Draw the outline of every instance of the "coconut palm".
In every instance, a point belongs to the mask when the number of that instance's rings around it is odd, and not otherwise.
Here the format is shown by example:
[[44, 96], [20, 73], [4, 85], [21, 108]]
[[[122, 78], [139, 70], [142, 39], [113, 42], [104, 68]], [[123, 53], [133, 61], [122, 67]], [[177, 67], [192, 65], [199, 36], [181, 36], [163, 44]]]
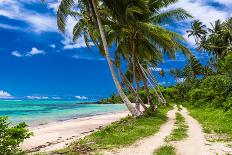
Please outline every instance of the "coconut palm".
[[[142, 7], [138, 6], [131, 8], [131, 4], [134, 0], [127, 0], [123, 1], [117, 0], [113, 3], [106, 1], [105, 3], [110, 6], [110, 10], [113, 10], [113, 15], [111, 15], [115, 17], [115, 20], [108, 21], [112, 28], [108, 35], [111, 36], [115, 36], [116, 43], [117, 47], [116, 51], [121, 53], [121, 54], [128, 62], [129, 58], [133, 65], [134, 75], [134, 82], [136, 82], [135, 72], [138, 71], [141, 75], [148, 98], [149, 98], [149, 91], [147, 85], [147, 80], [143, 72], [140, 68], [136, 69], [136, 66], [140, 65], [136, 65], [136, 61], [140, 62], [150, 62], [146, 65], [156, 63], [162, 59], [162, 53], [164, 52], [173, 58], [177, 50], [184, 52], [185, 53], [190, 53], [188, 49], [183, 46], [179, 41], [184, 39], [179, 35], [173, 32], [167, 30], [158, 25], [165, 23], [163, 22], [174, 19], [178, 20], [182, 20], [191, 16], [188, 13], [182, 9], [178, 9], [172, 10], [165, 12], [160, 13], [160, 10], [163, 9], [163, 6], [167, 6], [175, 1], [148, 1], [146, 5], [150, 7], [146, 8], [143, 4]], [[115, 9], [116, 4], [120, 6], [119, 8]], [[136, 12], [133, 14], [128, 12], [132, 12]], [[128, 7], [130, 10], [128, 11]], [[148, 99], [149, 103], [150, 99]]]
[[204, 39], [207, 33], [206, 26], [207, 25], [204, 25], [201, 21], [197, 20], [194, 20], [191, 24], [191, 30], [188, 30], [187, 33], [188, 33], [188, 37], [193, 36], [195, 40], [196, 44], [199, 44], [200, 41]]
[[163, 69], [161, 69], [159, 73], [161, 77], [164, 77], [165, 75], [165, 70]]
[[217, 63], [219, 59], [223, 59], [232, 48], [232, 18], [230, 18], [224, 22], [219, 21], [221, 20], [217, 20], [213, 23], [210, 23], [211, 27], [212, 28], [207, 28], [207, 32], [206, 29], [206, 27], [199, 21], [195, 21], [192, 25], [192, 30], [187, 31], [189, 34], [189, 36], [194, 36], [195, 38], [196, 43], [198, 46], [198, 48], [196, 49], [206, 51], [213, 54], [216, 59], [216, 61]]
[[188, 61], [188, 62], [184, 69], [183, 70], [183, 75], [188, 79], [192, 79], [197, 77], [197, 75], [204, 75], [204, 68], [197, 59], [197, 57], [196, 59], [193, 55]]
[[[137, 110], [135, 108], [131, 103], [123, 91], [117, 78], [116, 74], [114, 70], [113, 64], [110, 57], [107, 40], [106, 39], [105, 31], [101, 20], [101, 16], [98, 9], [98, 4], [96, 0], [81, 0], [83, 1], [78, 1], [80, 8], [77, 9], [84, 9], [80, 11], [82, 12], [84, 16], [86, 15], [88, 16], [83, 18], [87, 19], [92, 22], [88, 22], [88, 25], [85, 25], [86, 29], [84, 29], [85, 33], [89, 33], [88, 34], [92, 40], [92, 41], [98, 45], [103, 45], [100, 47], [103, 47], [107, 61], [108, 62], [111, 74], [120, 96], [133, 116], [138, 116], [142, 114]], [[79, 15], [80, 16], [82, 14], [78, 14], [71, 10], [75, 7], [75, 3], [74, 0], [62, 0], [59, 7], [57, 14], [57, 21], [59, 29], [63, 32], [64, 32], [66, 24], [66, 21], [69, 15], [74, 16], [74, 17]], [[79, 24], [75, 26], [74, 31], [75, 37], [80, 36], [83, 27], [80, 27]], [[95, 38], [94, 32], [100, 34], [100, 38], [99, 39], [97, 34]], [[98, 31], [100, 32], [95, 32]]]

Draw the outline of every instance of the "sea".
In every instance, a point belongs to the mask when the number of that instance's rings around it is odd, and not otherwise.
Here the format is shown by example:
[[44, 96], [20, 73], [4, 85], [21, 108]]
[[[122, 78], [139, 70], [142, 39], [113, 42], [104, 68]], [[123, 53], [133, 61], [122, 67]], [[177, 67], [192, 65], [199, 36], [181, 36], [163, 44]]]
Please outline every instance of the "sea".
[[20, 122], [24, 122], [28, 124], [30, 126], [35, 126], [50, 123], [48, 122], [61, 121], [85, 117], [110, 113], [118, 112], [126, 110], [126, 109], [125, 105], [119, 104], [87, 104], [80, 100], [70, 101], [45, 100], [0, 100], [0, 116], [7, 116], [10, 122], [14, 125]]

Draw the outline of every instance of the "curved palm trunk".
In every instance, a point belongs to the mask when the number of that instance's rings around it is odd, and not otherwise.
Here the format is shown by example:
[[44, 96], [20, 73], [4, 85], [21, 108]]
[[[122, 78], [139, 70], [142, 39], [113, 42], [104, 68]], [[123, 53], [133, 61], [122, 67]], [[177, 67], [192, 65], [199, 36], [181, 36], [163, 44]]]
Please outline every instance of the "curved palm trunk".
[[151, 79], [153, 82], [157, 87], [159, 93], [160, 93], [162, 101], [162, 103], [166, 105], [167, 102], [166, 101], [159, 87], [159, 84], [158, 83], [152, 75], [149, 69], [148, 70], [148, 74], [150, 75]]
[[[139, 94], [139, 90], [140, 88], [138, 79], [137, 78], [135, 79], [136, 85], [136, 93]], [[140, 111], [140, 105], [139, 101], [139, 97], [137, 94], [136, 101], [136, 109]]]
[[144, 110], [147, 110], [147, 108], [142, 99], [140, 98], [138, 93], [134, 90], [129, 81], [126, 77], [125, 74], [124, 76], [122, 72], [119, 68], [118, 71], [120, 74], [121, 80], [122, 78], [124, 82], [125, 80], [125, 83], [130, 91], [133, 92], [133, 95], [138, 97], [138, 99], [141, 105], [143, 106]]
[[[135, 57], [135, 43], [133, 40], [133, 44], [132, 47], [133, 45], [132, 50], [132, 58], [133, 72], [133, 82], [136, 83], [136, 89], [138, 95], [139, 93], [139, 83], [136, 76], [136, 66], [135, 62], [136, 64], [135, 60], [136, 62]], [[136, 106], [136, 108], [139, 112], [140, 110], [140, 106], [138, 97], [139, 97], [137, 94], [136, 99], [136, 104], [135, 102]]]
[[[140, 67], [145, 75], [145, 77], [149, 83], [152, 87], [153, 88], [154, 92], [158, 99], [158, 102], [161, 103], [162, 102], [162, 100], [159, 95], [158, 92], [156, 91], [155, 87], [153, 87], [152, 83], [150, 82], [149, 77], [147, 77], [147, 73], [146, 70], [141, 66], [141, 64], [139, 64]], [[148, 76], [149, 76], [149, 75]]]
[[98, 25], [101, 37], [103, 44], [104, 49], [107, 61], [108, 62], [112, 77], [117, 88], [119, 94], [122, 99], [130, 112], [133, 116], [137, 116], [136, 117], [141, 115], [141, 112], [138, 111], [129, 100], [125, 94], [124, 93], [121, 87], [114, 70], [113, 64], [111, 60], [108, 48], [108, 46], [105, 35], [103, 27], [100, 19], [99, 18], [99, 14], [97, 9], [96, 0], [91, 0], [93, 5], [94, 11], [96, 15]]
[[146, 77], [146, 76], [139, 63], [136, 61], [136, 65], [141, 76], [144, 86], [145, 91], [147, 95], [147, 99], [149, 106], [150, 104], [151, 109], [155, 109], [155, 106], [153, 102], [152, 101], [152, 97], [151, 97], [149, 89], [147, 84]]

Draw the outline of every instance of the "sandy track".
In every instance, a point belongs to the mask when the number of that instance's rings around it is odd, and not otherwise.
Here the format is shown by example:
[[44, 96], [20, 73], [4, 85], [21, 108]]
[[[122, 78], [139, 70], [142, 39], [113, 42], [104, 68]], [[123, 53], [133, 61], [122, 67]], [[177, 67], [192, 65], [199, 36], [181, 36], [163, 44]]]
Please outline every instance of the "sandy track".
[[188, 111], [184, 108], [182, 106], [182, 110], [180, 112], [185, 119], [186, 123], [189, 127], [187, 132], [188, 136], [185, 140], [175, 143], [174, 146], [175, 146], [177, 151], [177, 155], [206, 155], [210, 154], [208, 146], [205, 145], [206, 141], [205, 140], [204, 135], [202, 131], [201, 125], [194, 119], [190, 116], [189, 117]]
[[204, 134], [201, 126], [198, 121], [197, 121], [191, 117], [186, 109], [182, 107], [182, 109], [180, 112], [185, 119], [186, 120], [186, 124], [189, 126], [188, 131], [188, 138], [187, 138], [184, 140], [173, 144], [175, 146], [177, 151], [177, 155], [221, 155], [225, 155], [232, 154], [232, 148], [226, 147], [225, 143], [213, 142], [207, 142], [205, 138], [205, 134]]
[[134, 144], [128, 147], [118, 150], [110, 152], [104, 152], [105, 155], [110, 155], [114, 154], [119, 155], [149, 155], [153, 154], [154, 150], [164, 144], [164, 140], [166, 136], [168, 136], [171, 132], [174, 126], [175, 118], [175, 113], [177, 112], [177, 108], [175, 106], [175, 108], [167, 113], [168, 121], [164, 124], [161, 127], [159, 132], [154, 135], [147, 138], [142, 139], [138, 141]]

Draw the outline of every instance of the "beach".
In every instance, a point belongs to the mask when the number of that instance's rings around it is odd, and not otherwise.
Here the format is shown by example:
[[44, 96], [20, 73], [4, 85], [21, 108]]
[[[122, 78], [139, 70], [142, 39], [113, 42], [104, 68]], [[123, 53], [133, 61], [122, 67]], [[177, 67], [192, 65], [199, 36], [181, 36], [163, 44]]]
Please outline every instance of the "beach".
[[25, 140], [23, 144], [22, 143], [22, 148], [31, 152], [44, 151], [51, 151], [64, 147], [70, 143], [75, 140], [83, 137], [93, 132], [98, 130], [103, 127], [124, 117], [128, 115], [130, 113], [127, 111], [123, 111], [119, 112], [115, 112], [106, 114], [92, 116], [81, 118], [67, 120], [54, 122], [43, 125], [33, 126], [34, 127], [29, 127], [29, 129], [34, 135], [30, 138]]

